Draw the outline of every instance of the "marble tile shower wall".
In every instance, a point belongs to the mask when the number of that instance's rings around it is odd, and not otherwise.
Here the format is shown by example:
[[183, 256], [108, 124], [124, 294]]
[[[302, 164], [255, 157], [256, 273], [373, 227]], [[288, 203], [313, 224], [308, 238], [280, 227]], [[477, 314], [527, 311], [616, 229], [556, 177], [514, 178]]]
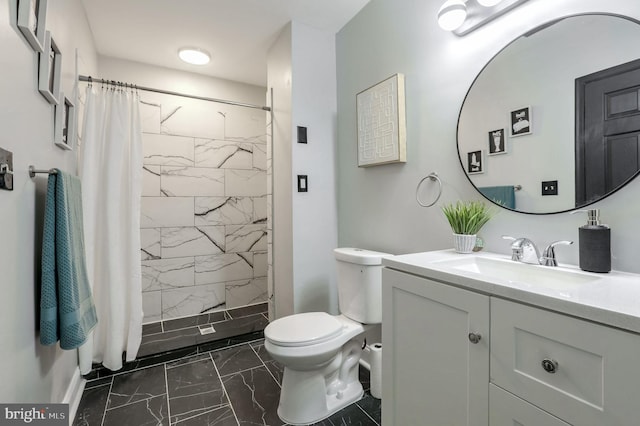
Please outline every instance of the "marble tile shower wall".
[[141, 113], [143, 124], [143, 188], [141, 226], [143, 304], [146, 322], [191, 315], [267, 301], [267, 156], [265, 111], [151, 93], [142, 93]]

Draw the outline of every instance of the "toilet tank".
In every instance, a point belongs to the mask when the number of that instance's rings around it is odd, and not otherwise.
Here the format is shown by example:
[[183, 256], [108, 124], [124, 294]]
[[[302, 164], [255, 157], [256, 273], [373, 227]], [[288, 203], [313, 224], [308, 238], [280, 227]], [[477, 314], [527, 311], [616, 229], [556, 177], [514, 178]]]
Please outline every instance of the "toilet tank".
[[340, 312], [352, 320], [366, 324], [374, 324], [381, 323], [382, 318], [381, 297], [381, 282], [382, 258], [392, 256], [391, 254], [355, 248], [338, 248], [334, 250], [337, 267], [337, 283]]

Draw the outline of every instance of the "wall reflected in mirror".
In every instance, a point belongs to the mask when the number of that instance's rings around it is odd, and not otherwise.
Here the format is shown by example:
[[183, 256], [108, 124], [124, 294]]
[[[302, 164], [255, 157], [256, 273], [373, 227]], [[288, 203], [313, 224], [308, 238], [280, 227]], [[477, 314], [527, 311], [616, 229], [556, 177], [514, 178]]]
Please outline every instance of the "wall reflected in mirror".
[[[590, 14], [569, 17], [540, 27], [518, 38], [496, 55], [483, 69], [470, 88], [461, 109], [458, 125], [458, 150], [461, 164], [469, 179], [480, 192], [498, 204], [524, 213], [556, 213], [587, 205], [612, 193], [637, 175], [639, 163], [640, 107], [638, 103], [640, 83], [640, 63], [627, 65], [617, 78], [617, 84], [602, 84], [598, 74], [640, 58], [640, 25], [636, 21], [619, 16]], [[516, 203], [505, 203], [488, 194], [510, 193], [517, 184], [522, 188], [513, 195]], [[557, 181], [556, 195], [543, 194], [542, 182]], [[592, 141], [577, 141], [576, 133], [588, 138], [598, 128], [609, 126], [608, 132], [600, 132]], [[481, 173], [472, 164], [472, 152], [481, 164]], [[598, 108], [605, 109], [597, 121], [590, 118]], [[628, 125], [615, 124], [611, 119], [624, 119]], [[590, 98], [600, 98], [600, 103], [594, 106]], [[577, 82], [590, 81], [580, 88]], [[635, 161], [630, 160], [634, 151]]]

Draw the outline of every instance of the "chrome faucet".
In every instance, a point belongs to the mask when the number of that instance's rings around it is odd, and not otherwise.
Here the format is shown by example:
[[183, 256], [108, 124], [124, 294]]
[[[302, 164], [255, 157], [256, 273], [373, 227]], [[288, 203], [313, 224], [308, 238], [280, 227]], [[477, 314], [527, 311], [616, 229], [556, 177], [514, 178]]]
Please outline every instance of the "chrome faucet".
[[573, 242], [564, 240], [560, 241], [556, 241], [548, 245], [544, 250], [542, 256], [540, 256], [538, 249], [533, 241], [524, 237], [520, 238], [516, 238], [509, 236], [502, 236], [503, 239], [512, 241], [511, 245], [512, 253], [512, 260], [514, 261], [531, 264], [536, 264], [554, 267], [558, 265], [555, 254], [555, 246], [560, 245], [568, 245], [573, 244]]
[[524, 263], [533, 264], [540, 264], [540, 256], [539, 251], [534, 242], [529, 239], [524, 237], [520, 238], [516, 238], [508, 236], [502, 236], [503, 239], [512, 241], [511, 245], [512, 253], [512, 260]]
[[555, 249], [554, 249], [556, 245], [569, 245], [573, 244], [573, 241], [562, 240], [560, 241], [556, 241], [548, 245], [543, 252], [542, 257], [540, 257], [540, 264], [546, 266], [550, 266], [554, 267], [558, 265], [555, 254]]

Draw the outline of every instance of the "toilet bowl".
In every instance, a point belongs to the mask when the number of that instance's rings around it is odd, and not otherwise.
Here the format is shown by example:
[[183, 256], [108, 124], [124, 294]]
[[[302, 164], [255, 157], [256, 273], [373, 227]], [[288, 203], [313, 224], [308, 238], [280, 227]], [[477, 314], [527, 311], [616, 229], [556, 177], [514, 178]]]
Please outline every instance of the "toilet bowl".
[[337, 280], [341, 315], [334, 315], [323, 312], [311, 312], [292, 315], [275, 320], [265, 328], [265, 348], [272, 357], [284, 366], [278, 415], [284, 422], [294, 425], [304, 425], [318, 422], [361, 398], [364, 390], [359, 380], [358, 368], [363, 345], [363, 334], [367, 329], [381, 322], [381, 259], [389, 254], [351, 248], [334, 249], [337, 262]]

